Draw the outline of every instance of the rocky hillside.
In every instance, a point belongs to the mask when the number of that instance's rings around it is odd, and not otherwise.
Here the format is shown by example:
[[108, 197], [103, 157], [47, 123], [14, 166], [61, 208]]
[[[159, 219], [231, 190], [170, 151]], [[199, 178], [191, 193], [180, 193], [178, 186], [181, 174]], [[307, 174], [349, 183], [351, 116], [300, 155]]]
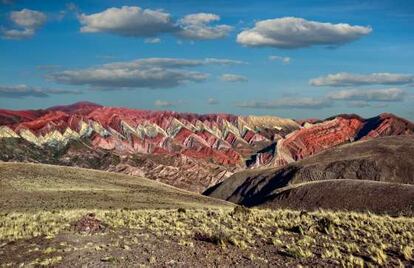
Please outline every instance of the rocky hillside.
[[207, 190], [204, 194], [247, 206], [256, 206], [287, 207], [307, 209], [316, 208], [371, 210], [378, 212], [393, 211], [414, 211], [414, 136], [399, 136], [397, 137], [385, 137], [356, 142], [330, 149], [308, 158], [288, 165], [282, 168], [248, 170], [234, 174], [223, 182]]
[[414, 125], [410, 122], [392, 115], [385, 114], [369, 119], [363, 119], [354, 115], [342, 115], [322, 121], [313, 120], [299, 121], [271, 116], [238, 116], [226, 114], [211, 114], [203, 115], [162, 111], [150, 111], [111, 107], [106, 107], [91, 103], [84, 102], [66, 106], [58, 106], [42, 110], [26, 110], [22, 111], [0, 110], [0, 161], [25, 161], [84, 167], [143, 176], [196, 192], [200, 192], [213, 185], [222, 181], [237, 171], [249, 168], [280, 166], [302, 159], [329, 148], [346, 143], [381, 136], [414, 134]]
[[256, 155], [256, 161], [252, 164], [256, 166], [270, 165], [273, 166], [281, 166], [307, 157], [332, 147], [356, 141], [370, 139], [385, 136], [410, 135], [414, 135], [414, 124], [407, 120], [395, 116], [391, 114], [383, 114], [369, 119], [364, 119], [356, 115], [339, 115], [335, 117], [313, 123], [305, 122], [300, 129], [289, 134], [284, 138], [279, 140], [275, 145], [275, 149], [263, 150]]

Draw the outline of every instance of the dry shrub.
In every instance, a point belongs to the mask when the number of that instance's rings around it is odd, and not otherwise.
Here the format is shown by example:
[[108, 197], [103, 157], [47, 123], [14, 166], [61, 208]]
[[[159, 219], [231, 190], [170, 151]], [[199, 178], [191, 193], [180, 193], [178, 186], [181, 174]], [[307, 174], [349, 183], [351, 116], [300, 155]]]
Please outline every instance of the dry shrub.
[[88, 214], [84, 216], [80, 219], [72, 224], [73, 228], [76, 232], [82, 233], [86, 233], [91, 234], [105, 231], [108, 225], [104, 224], [104, 223], [95, 217], [97, 216], [93, 213], [88, 213]]

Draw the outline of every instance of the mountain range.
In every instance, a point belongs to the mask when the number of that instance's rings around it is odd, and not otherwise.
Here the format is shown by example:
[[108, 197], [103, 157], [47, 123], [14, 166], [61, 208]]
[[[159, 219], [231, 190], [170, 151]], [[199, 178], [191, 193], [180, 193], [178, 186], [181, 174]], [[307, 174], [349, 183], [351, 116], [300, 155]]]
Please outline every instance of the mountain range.
[[239, 116], [228, 114], [206, 114], [180, 113], [168, 111], [152, 111], [113, 107], [107, 107], [87, 102], [81, 102], [70, 105], [60, 106], [37, 110], [0, 110], [0, 160], [34, 162], [83, 167], [142, 176], [195, 192], [203, 192], [208, 188], [221, 182], [236, 172], [246, 169], [253, 169], [261, 167], [281, 167], [334, 147], [363, 140], [368, 140], [383, 136], [414, 135], [414, 123], [391, 114], [381, 114], [375, 117], [366, 119], [354, 114], [344, 114], [321, 120], [316, 119], [296, 120], [271, 116]]

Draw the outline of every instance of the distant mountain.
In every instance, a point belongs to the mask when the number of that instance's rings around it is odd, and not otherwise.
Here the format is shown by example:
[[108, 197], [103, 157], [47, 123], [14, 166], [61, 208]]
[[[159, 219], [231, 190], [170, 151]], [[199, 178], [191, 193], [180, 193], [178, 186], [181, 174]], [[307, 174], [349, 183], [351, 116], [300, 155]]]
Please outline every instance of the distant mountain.
[[332, 147], [351, 142], [385, 136], [414, 135], [414, 124], [409, 121], [391, 114], [384, 114], [368, 119], [364, 119], [356, 115], [340, 115], [312, 123], [308, 122], [303, 123], [300, 129], [289, 134], [275, 144], [275, 149], [265, 150], [261, 151], [255, 157], [255, 161], [250, 165], [261, 166], [265, 165], [272, 166], [282, 166], [307, 157]]
[[205, 195], [248, 206], [281, 207], [300, 209], [317, 209], [368, 210], [376, 212], [388, 212], [392, 213], [405, 212], [414, 215], [414, 136], [399, 136], [397, 137], [384, 137], [356, 142], [333, 148], [281, 168], [248, 170], [237, 173], [220, 183], [205, 191]]
[[283, 166], [329, 148], [346, 143], [380, 136], [401, 135], [410, 135], [414, 133], [414, 125], [408, 121], [390, 114], [385, 114], [369, 119], [363, 119], [354, 115], [342, 115], [322, 121], [314, 120], [298, 121], [271, 116], [238, 116], [227, 114], [210, 114], [204, 115], [163, 111], [152, 111], [103, 106], [85, 101], [65, 106], [57, 106], [46, 109], [17, 111], [7, 110], [0, 110], [0, 161], [26, 161], [85, 167], [143, 176], [193, 191], [200, 192], [211, 186], [224, 180], [235, 172], [246, 168]]

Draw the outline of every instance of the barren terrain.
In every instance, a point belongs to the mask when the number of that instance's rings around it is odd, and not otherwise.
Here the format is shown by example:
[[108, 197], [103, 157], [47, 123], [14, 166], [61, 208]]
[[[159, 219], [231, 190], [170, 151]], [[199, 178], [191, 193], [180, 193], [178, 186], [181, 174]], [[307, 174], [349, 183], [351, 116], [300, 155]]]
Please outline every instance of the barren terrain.
[[325, 266], [352, 265], [357, 267], [382, 265], [389, 266], [413, 265], [414, 218], [381, 216], [368, 213], [320, 211], [310, 213], [292, 210], [251, 209], [236, 207], [229, 203], [190, 193], [146, 179], [99, 171], [35, 164], [1, 163], [0, 168], [1, 193], [0, 234], [0, 262], [3, 267], [30, 266], [46, 266], [69, 267], [86, 265], [107, 267], [144, 266], [158, 267], [207, 266], [274, 266], [291, 267], [299, 264], [309, 266]]
[[239, 204], [250, 206], [283, 207], [301, 209], [330, 209], [368, 211], [379, 213], [406, 214], [411, 216], [414, 212], [414, 136], [399, 136], [397, 137], [385, 137], [352, 143], [330, 149], [282, 168], [246, 170], [233, 175], [226, 180], [208, 189], [204, 194]]

